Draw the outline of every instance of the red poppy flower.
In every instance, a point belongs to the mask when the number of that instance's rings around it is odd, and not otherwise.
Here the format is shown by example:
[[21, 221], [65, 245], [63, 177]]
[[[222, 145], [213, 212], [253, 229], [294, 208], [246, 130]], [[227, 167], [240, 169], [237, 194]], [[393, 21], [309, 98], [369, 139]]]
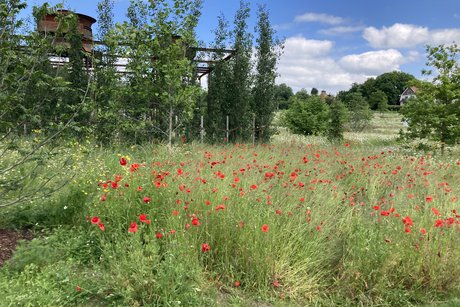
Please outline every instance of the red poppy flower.
[[413, 226], [413, 222], [411, 218], [408, 216], [407, 216], [403, 219], [403, 223], [406, 225], [404, 226]]
[[95, 216], [93, 218], [92, 216], [91, 223], [96, 225], [100, 223], [101, 221], [99, 217]]
[[432, 208], [431, 210], [433, 213], [434, 214], [438, 216], [442, 215], [441, 214], [436, 208]]
[[208, 243], [204, 243], [201, 245], [201, 249], [203, 253], [211, 251], [210, 250], [210, 245]]
[[427, 196], [426, 199], [427, 202], [432, 202], [433, 201], [433, 197], [431, 196]]
[[235, 286], [233, 287], [239, 287], [241, 283], [239, 282], [241, 281], [235, 281], [233, 285]]
[[192, 225], [197, 226], [201, 225], [200, 224], [199, 219], [195, 217], [195, 218], [192, 219]]
[[151, 200], [151, 198], [147, 196], [146, 195], [143, 199], [144, 204], [145, 203], [149, 203]]
[[138, 224], [136, 222], [132, 222], [130, 225], [129, 230], [128, 228], [128, 232], [133, 233], [137, 232], [138, 230]]
[[99, 223], [98, 226], [99, 227], [101, 231], [105, 231], [105, 225], [103, 223]]
[[163, 234], [159, 232], [156, 233], [156, 238], [158, 239], [162, 239], [163, 238]]
[[152, 223], [151, 222], [151, 220], [148, 220], [146, 214], [142, 214], [139, 216], [140, 222], [148, 224]]
[[269, 226], [267, 224], [263, 224], [261, 228], [263, 232], [267, 233], [269, 230]]
[[435, 219], [435, 223], [434, 227], [435, 227], [439, 228], [444, 226], [444, 221], [442, 220], [437, 219], [436, 221]]
[[123, 157], [119, 159], [121, 160], [119, 161], [121, 166], [126, 166], [127, 164], [127, 160]]
[[424, 234], [423, 235], [427, 234], [427, 232], [425, 228], [421, 228], [420, 231], [420, 233]]

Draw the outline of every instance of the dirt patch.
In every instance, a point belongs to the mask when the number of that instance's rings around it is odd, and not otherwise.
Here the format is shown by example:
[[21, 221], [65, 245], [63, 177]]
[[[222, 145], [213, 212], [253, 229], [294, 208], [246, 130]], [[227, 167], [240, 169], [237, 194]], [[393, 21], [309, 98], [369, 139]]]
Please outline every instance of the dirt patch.
[[23, 230], [19, 231], [13, 230], [0, 229], [0, 267], [2, 267], [5, 262], [12, 257], [14, 251], [17, 245], [19, 240], [32, 240], [33, 236], [32, 232], [28, 230]]

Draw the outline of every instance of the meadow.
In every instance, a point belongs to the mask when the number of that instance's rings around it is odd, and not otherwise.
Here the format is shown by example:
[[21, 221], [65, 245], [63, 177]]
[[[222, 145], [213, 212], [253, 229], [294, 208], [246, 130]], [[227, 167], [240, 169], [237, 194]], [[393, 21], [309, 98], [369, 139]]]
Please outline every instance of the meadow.
[[460, 161], [458, 148], [451, 148], [442, 156], [434, 150], [420, 151], [411, 144], [399, 144], [396, 139], [401, 123], [397, 113], [377, 113], [367, 132], [345, 134], [345, 141], [333, 145], [323, 138], [292, 136], [281, 128], [270, 144], [226, 144], [222, 145], [186, 144], [171, 148], [161, 145], [102, 148], [90, 141], [67, 145], [55, 159], [64, 160], [72, 154], [74, 162], [70, 170], [74, 175], [72, 181], [50, 198], [45, 198], [23, 205], [0, 210], [0, 228], [31, 228], [36, 239], [21, 244], [12, 258], [0, 270], [1, 306], [83, 305], [88, 306], [410, 306], [454, 306], [460, 304], [460, 200]]

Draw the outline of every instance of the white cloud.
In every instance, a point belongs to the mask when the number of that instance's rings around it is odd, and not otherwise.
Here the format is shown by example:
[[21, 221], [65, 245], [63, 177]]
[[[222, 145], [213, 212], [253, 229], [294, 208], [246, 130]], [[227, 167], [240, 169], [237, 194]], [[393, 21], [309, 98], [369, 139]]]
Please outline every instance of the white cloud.
[[306, 14], [296, 16], [294, 20], [296, 22], [316, 22], [328, 24], [333, 25], [338, 25], [343, 23], [347, 21], [344, 18], [330, 15], [326, 14], [310, 13], [304, 13]]
[[398, 50], [392, 49], [384, 50], [366, 52], [359, 54], [353, 54], [342, 57], [339, 62], [340, 66], [349, 72], [352, 72], [378, 75], [388, 71], [399, 70], [399, 66], [404, 62], [404, 57]]
[[329, 53], [333, 46], [333, 42], [326, 40], [312, 40], [306, 39], [300, 36], [296, 36], [287, 38], [284, 44], [284, 55], [288, 58], [293, 58], [297, 59], [302, 58], [302, 59], [309, 58], [307, 59], [313, 58]]
[[449, 29], [435, 30], [431, 31], [431, 41], [427, 43], [430, 43], [435, 45], [444, 44], [450, 44], [454, 42], [459, 43], [460, 45], [460, 28], [452, 28], [454, 29]]
[[336, 26], [338, 27], [334, 27], [326, 29], [325, 29], [318, 31], [318, 33], [326, 35], [335, 36], [356, 32], [363, 30], [363, 27], [361, 26]]
[[414, 47], [419, 44], [426, 42], [429, 37], [429, 32], [428, 28], [413, 25], [397, 23], [388, 28], [384, 27], [380, 30], [374, 27], [369, 27], [364, 30], [363, 36], [370, 44], [373, 48], [395, 48]]
[[279, 78], [277, 80], [278, 83], [285, 83], [292, 87], [295, 92], [303, 88], [310, 88], [315, 87], [321, 90], [325, 90], [329, 93], [337, 93], [338, 91], [348, 89], [353, 82], [363, 82], [369, 77], [372, 77], [364, 72], [356, 71], [349, 71], [341, 66], [330, 54], [333, 47], [333, 42], [326, 40], [311, 40], [299, 36], [286, 39], [284, 46], [284, 52], [280, 59], [278, 67]]
[[416, 26], [416, 25], [396, 23], [390, 27], [384, 27], [380, 29], [373, 27], [369, 27], [364, 30], [363, 36], [370, 44], [374, 48], [412, 48], [418, 45], [425, 44], [449, 44], [453, 42], [460, 42], [460, 28], [430, 30], [426, 27]]

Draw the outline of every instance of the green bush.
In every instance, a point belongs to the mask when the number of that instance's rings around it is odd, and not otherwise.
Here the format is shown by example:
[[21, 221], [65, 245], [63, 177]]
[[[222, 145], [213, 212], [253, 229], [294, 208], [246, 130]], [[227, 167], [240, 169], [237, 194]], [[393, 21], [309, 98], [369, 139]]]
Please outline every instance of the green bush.
[[304, 135], [322, 135], [327, 131], [329, 124], [329, 106], [318, 96], [311, 96], [305, 99], [301, 99], [293, 96], [289, 109], [284, 114], [283, 123], [287, 126], [292, 133]]

